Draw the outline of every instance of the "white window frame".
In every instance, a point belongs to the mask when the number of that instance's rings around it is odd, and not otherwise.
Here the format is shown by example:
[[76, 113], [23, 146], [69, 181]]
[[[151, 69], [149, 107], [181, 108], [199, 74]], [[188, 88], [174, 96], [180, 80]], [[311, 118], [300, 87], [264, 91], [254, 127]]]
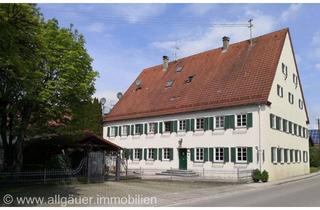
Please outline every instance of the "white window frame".
[[281, 162], [282, 164], [285, 163], [284, 158], [284, 150], [285, 152], [284, 148], [280, 148], [280, 152], [281, 158], [280, 164]]
[[276, 116], [272, 114], [271, 117], [272, 115], [272, 120], [271, 118], [272, 122], [272, 126], [273, 124], [272, 129], [276, 129]]
[[[123, 125], [121, 128], [121, 134], [122, 136], [126, 136], [129, 135], [128, 132], [128, 127], [130, 126], [126, 125]], [[126, 130], [126, 133], [123, 132]], [[125, 128], [126, 128], [126, 129], [125, 130]]]
[[[222, 147], [216, 147], [218, 148], [214, 148], [214, 162], [224, 162], [224, 148]], [[222, 157], [221, 155], [222, 153]]]
[[116, 128], [118, 127], [114, 126], [111, 126], [110, 129], [110, 137], [115, 137], [116, 135]]
[[155, 158], [154, 149], [152, 148], [147, 148], [147, 160], [155, 160]]
[[[186, 131], [186, 120], [184, 119], [182, 120], [178, 120], [178, 131], [182, 132], [180, 131]], [[181, 126], [185, 128], [182, 129], [180, 128]]]
[[[168, 148], [163, 148], [162, 151], [162, 159], [165, 160], [170, 160], [170, 149]], [[166, 157], [167, 154], [167, 159]]]
[[[163, 121], [163, 126], [162, 130], [163, 128], [163, 133], [170, 133], [171, 131], [170, 132], [171, 126], [171, 121]], [[169, 123], [169, 131], [166, 131], [166, 123]]]
[[[204, 130], [205, 124], [205, 118], [203, 117], [199, 118], [196, 118], [195, 120], [195, 124], [194, 127], [195, 125], [195, 130], [199, 131]], [[202, 128], [199, 126], [202, 125]], [[199, 125], [198, 127], [198, 123], [199, 121]], [[202, 120], [203, 123], [201, 123]]]
[[277, 84], [277, 95], [282, 98], [283, 98], [283, 87], [281, 85]]
[[293, 93], [289, 92], [288, 95], [289, 102], [290, 104], [294, 104], [294, 97]]
[[194, 158], [195, 162], [204, 162], [204, 148], [195, 148]]
[[[248, 148], [246, 147], [237, 147], [236, 150], [236, 162], [239, 163], [247, 163], [248, 159]], [[241, 156], [239, 160], [239, 149], [240, 151], [240, 156]], [[244, 155], [244, 151], [245, 153], [247, 155]]]
[[[156, 126], [156, 122], [152, 122], [148, 123], [148, 129], [147, 127], [148, 131], [147, 129], [148, 132], [146, 133], [151, 134], [155, 134]], [[153, 127], [153, 130], [150, 129]]]
[[225, 117], [223, 116], [215, 116], [215, 124], [214, 122], [215, 129], [224, 129], [224, 127]]
[[[134, 135], [142, 135], [144, 132], [144, 125], [141, 123], [137, 123], [139, 124], [134, 124]], [[142, 125], [142, 128], [141, 133], [137, 133], [136, 130], [138, 125]]]
[[[247, 114], [242, 113], [240, 114], [236, 114], [236, 116], [235, 123], [237, 128], [246, 128], [247, 126]], [[240, 126], [238, 123], [238, 117], [240, 117]], [[242, 120], [245, 118], [245, 121]]]
[[273, 163], [277, 163], [277, 149], [278, 148], [274, 147], [272, 149]]
[[[140, 160], [139, 156], [142, 155], [142, 153], [141, 155], [139, 151], [141, 151], [138, 149], [134, 149], [133, 159], [136, 160]], [[137, 156], [138, 156], [138, 157], [137, 158]]]

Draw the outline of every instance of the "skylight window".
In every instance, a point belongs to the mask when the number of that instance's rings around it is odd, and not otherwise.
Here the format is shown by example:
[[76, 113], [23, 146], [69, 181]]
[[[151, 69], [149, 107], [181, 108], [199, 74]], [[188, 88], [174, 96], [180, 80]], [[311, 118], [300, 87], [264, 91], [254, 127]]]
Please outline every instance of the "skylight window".
[[183, 66], [179, 66], [176, 68], [176, 72], [181, 72], [183, 68]]
[[192, 82], [193, 79], [195, 75], [190, 75], [192, 76], [189, 76], [185, 82], [185, 83], [189, 83]]
[[172, 80], [168, 80], [166, 86], [167, 87], [172, 87], [174, 81]]

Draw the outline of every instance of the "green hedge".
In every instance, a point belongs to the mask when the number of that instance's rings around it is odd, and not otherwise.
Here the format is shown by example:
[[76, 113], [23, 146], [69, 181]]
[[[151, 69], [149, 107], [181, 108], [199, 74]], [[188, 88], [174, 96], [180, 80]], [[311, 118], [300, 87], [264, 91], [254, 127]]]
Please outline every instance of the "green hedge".
[[310, 153], [309, 151], [310, 157], [310, 166], [313, 167], [320, 167], [320, 149], [317, 147], [310, 147]]

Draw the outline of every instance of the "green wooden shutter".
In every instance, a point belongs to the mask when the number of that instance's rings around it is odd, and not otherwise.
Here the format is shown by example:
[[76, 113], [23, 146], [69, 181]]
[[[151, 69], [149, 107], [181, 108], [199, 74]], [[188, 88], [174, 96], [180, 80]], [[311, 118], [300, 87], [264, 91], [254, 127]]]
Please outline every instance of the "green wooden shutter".
[[191, 124], [190, 122], [191, 126], [191, 131], [194, 131], [195, 129], [195, 120], [193, 119], [191, 119]]
[[280, 130], [280, 117], [276, 117], [276, 129], [279, 130]]
[[126, 125], [128, 130], [127, 131], [127, 136], [131, 135], [130, 134], [130, 125]]
[[288, 160], [287, 153], [288, 149], [284, 149], [284, 162], [287, 162]]
[[191, 161], [194, 161], [194, 148], [191, 148], [190, 151], [190, 157]]
[[148, 124], [146, 122], [144, 125], [144, 134], [147, 135], [148, 131]]
[[247, 128], [251, 128], [253, 125], [253, 117], [252, 113], [247, 113]]
[[130, 149], [129, 152], [130, 159], [133, 160], [133, 149]]
[[147, 149], [145, 147], [144, 152], [144, 160], [147, 160]]
[[213, 156], [214, 158], [213, 153], [213, 148], [209, 148], [209, 161], [213, 162]]
[[208, 130], [209, 126], [208, 124], [209, 122], [208, 118], [204, 118], [204, 129], [205, 131]]
[[208, 161], [208, 148], [204, 148], [204, 162]]
[[157, 160], [157, 149], [153, 149], [154, 156], [154, 160]]
[[253, 151], [252, 147], [247, 147], [247, 159], [248, 163], [252, 163], [253, 161]]
[[229, 148], [224, 148], [224, 162], [229, 162]]
[[139, 160], [142, 160], [142, 151], [143, 151], [140, 147], [139, 152]]
[[234, 162], [235, 164], [236, 160], [236, 149], [237, 148], [233, 147], [231, 149], [231, 162]]
[[173, 132], [177, 132], [177, 121], [173, 121]]
[[272, 114], [270, 114], [270, 128], [274, 128], [274, 121], [273, 118], [274, 120], [274, 115]]
[[287, 120], [283, 119], [283, 124], [282, 128], [283, 126], [283, 131], [286, 132], [287, 130]]
[[192, 120], [188, 119], [186, 121], [186, 131], [191, 131], [191, 121]]
[[163, 122], [159, 122], [159, 133], [161, 133], [162, 135], [163, 131]]
[[295, 162], [298, 162], [298, 150], [295, 150]]
[[162, 150], [163, 149], [159, 148], [159, 160], [163, 161], [162, 160]]
[[214, 130], [213, 121], [213, 117], [209, 117], [209, 130]]
[[292, 134], [292, 122], [289, 122], [289, 133]]
[[118, 127], [115, 127], [115, 136], [118, 136]]
[[170, 121], [170, 133], [172, 133], [174, 129], [174, 126], [173, 121]]
[[224, 128], [225, 130], [229, 128], [230, 127], [229, 123], [230, 124], [229, 116], [224, 116]]
[[134, 133], [134, 125], [131, 125], [131, 134], [133, 137]]
[[230, 115], [229, 119], [230, 121], [230, 128], [235, 129], [235, 116], [234, 115]]
[[293, 160], [293, 150], [291, 148], [290, 153], [290, 161], [292, 164]]
[[281, 161], [281, 149], [279, 148], [277, 148], [277, 162], [280, 163]]
[[155, 126], [155, 134], [158, 133], [158, 123], [156, 121]]
[[107, 130], [107, 137], [110, 137], [110, 127], [108, 127]]
[[119, 136], [121, 136], [121, 126], [119, 126]]
[[170, 160], [173, 160], [173, 148], [169, 148], [169, 152]]

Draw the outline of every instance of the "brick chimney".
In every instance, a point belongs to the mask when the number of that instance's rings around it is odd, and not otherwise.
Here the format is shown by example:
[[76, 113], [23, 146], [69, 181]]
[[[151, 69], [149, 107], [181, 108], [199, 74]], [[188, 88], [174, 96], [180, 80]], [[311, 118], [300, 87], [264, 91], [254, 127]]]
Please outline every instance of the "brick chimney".
[[227, 50], [229, 46], [229, 44], [230, 38], [226, 36], [225, 35], [222, 39], [223, 43], [223, 51], [227, 51]]
[[168, 69], [169, 57], [167, 56], [163, 56], [163, 71], [166, 71]]

